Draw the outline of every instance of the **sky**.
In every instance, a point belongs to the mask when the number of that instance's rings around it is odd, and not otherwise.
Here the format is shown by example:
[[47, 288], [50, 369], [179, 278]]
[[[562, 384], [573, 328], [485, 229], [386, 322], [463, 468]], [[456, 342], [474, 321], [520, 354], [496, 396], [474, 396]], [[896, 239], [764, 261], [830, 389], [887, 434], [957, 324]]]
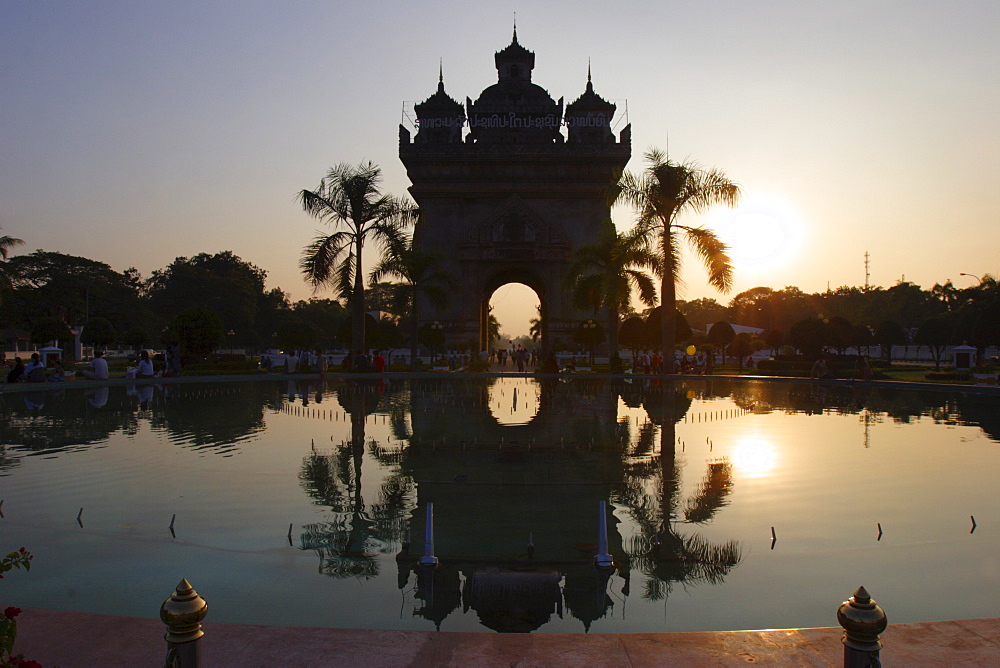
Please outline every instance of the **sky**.
[[[797, 286], [808, 293], [865, 284], [865, 252], [869, 253], [870, 285], [889, 287], [903, 279], [927, 288], [951, 278], [960, 287], [976, 281], [958, 274], [1000, 273], [995, 230], [1000, 220], [1000, 1], [845, 0], [835, 3], [767, 0], [566, 2], [464, 4], [447, 2], [90, 1], [0, 0], [0, 232], [26, 241], [14, 254], [43, 249], [101, 260], [119, 271], [135, 266], [145, 277], [179, 257], [227, 250], [268, 271], [268, 287], [281, 287], [296, 301], [314, 294], [296, 268], [301, 251], [320, 227], [295, 200], [301, 188], [315, 188], [331, 165], [371, 160], [383, 167], [385, 191], [403, 196], [409, 184], [397, 152], [402, 109], [435, 93], [440, 63], [447, 92], [461, 102], [497, 81], [492, 55], [510, 43], [515, 10], [519, 42], [537, 55], [532, 81], [568, 103], [583, 93], [589, 60], [596, 92], [627, 110], [632, 129], [632, 171], [640, 171], [649, 147], [723, 171], [744, 188], [744, 202], [736, 211], [714, 211], [684, 222], [712, 226], [731, 244], [736, 269], [734, 290], [726, 296], [707, 286], [704, 270], [690, 258], [684, 265], [682, 298], [712, 297], [724, 304], [735, 294], [755, 286]], [[537, 300], [529, 289], [506, 285], [494, 295], [495, 312], [509, 335], [525, 334]], [[621, 230], [633, 225], [632, 212], [616, 208], [613, 218]]]

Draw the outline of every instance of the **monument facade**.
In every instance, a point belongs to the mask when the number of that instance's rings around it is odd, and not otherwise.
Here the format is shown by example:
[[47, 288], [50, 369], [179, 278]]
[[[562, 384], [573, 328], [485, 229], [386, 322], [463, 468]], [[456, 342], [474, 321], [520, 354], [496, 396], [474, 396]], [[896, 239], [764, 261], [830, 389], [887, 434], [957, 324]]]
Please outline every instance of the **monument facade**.
[[449, 348], [472, 344], [486, 350], [489, 301], [496, 289], [513, 282], [527, 285], [538, 295], [541, 311], [543, 349], [550, 350], [561, 343], [570, 344], [575, 327], [595, 313], [573, 307], [564, 283], [574, 249], [597, 241], [600, 227], [610, 216], [608, 190], [619, 178], [631, 154], [630, 126], [626, 125], [617, 138], [611, 129], [616, 106], [595, 93], [589, 74], [581, 97], [566, 106], [531, 80], [536, 55], [518, 43], [516, 29], [511, 44], [494, 55], [498, 79], [473, 101], [467, 97], [464, 106], [446, 93], [441, 75], [436, 93], [415, 106], [416, 134], [400, 124], [399, 153], [412, 184], [409, 191], [423, 213], [414, 233], [414, 247], [440, 255], [445, 269], [459, 280], [446, 308], [436, 312], [428, 302], [419, 305], [421, 321], [434, 320], [441, 323]]

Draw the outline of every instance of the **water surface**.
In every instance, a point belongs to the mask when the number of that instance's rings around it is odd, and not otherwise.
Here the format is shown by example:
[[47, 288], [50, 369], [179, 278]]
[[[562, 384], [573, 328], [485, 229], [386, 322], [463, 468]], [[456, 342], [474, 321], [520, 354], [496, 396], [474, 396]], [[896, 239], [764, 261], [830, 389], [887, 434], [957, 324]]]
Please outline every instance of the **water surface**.
[[[458, 380], [448, 378], [404, 381], [252, 382], [142, 386], [4, 394], [0, 408], [1, 551], [26, 547], [37, 555], [31, 573], [10, 573], [3, 583], [8, 604], [156, 617], [160, 602], [184, 576], [210, 601], [210, 622], [460, 631], [634, 632], [834, 626], [836, 606], [863, 583], [896, 623], [1000, 616], [1000, 515], [994, 487], [1000, 468], [1000, 413], [996, 396], [819, 384], [708, 379], [671, 382], [539, 381], [522, 378]], [[609, 548], [617, 569], [604, 575], [595, 569], [599, 501], [608, 501]], [[421, 573], [414, 563], [423, 552], [425, 508], [434, 504], [437, 570]]]

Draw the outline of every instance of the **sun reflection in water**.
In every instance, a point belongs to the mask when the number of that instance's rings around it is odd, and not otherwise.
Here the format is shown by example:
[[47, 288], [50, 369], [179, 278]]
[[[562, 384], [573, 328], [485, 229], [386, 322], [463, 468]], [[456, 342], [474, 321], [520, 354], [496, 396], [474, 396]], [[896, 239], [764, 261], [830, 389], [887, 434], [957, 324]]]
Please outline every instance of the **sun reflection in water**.
[[742, 440], [737, 445], [732, 455], [732, 461], [739, 472], [745, 476], [755, 478], [768, 476], [776, 466], [777, 454], [773, 444], [760, 438], [753, 437]]

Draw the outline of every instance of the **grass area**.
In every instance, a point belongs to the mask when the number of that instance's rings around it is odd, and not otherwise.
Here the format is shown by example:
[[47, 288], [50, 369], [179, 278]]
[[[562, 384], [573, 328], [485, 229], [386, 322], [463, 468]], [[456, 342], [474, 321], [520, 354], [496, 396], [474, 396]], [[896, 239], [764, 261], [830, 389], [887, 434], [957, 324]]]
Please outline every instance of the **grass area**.
[[[876, 380], [924, 383], [951, 384], [970, 384], [974, 382], [968, 372], [961, 374], [944, 370], [935, 373], [933, 365], [920, 365], [898, 364], [886, 367], [879, 364], [876, 368]], [[184, 375], [188, 377], [230, 375], [274, 376], [286, 374], [285, 367], [280, 365], [269, 368], [260, 368], [255, 359], [243, 360], [202, 358], [185, 366]], [[712, 375], [737, 376], [768, 375], [776, 377], [808, 377], [808, 372], [781, 370], [760, 370], [753, 368], [741, 368], [735, 364], [716, 364]], [[135, 365], [120, 359], [109, 360], [109, 368], [112, 378], [124, 378], [126, 368]], [[410, 372], [409, 364], [393, 364], [387, 370], [393, 372]], [[608, 373], [608, 364], [594, 364], [591, 373], [600, 374]], [[421, 365], [416, 372], [428, 372], [433, 369], [427, 365]], [[342, 371], [339, 367], [329, 369], [329, 374], [336, 375]], [[481, 365], [487, 368], [477, 368], [472, 371], [487, 371], [488, 365]], [[527, 369], [531, 374], [536, 369]], [[78, 365], [77, 370], [86, 366]], [[82, 378], [82, 374], [78, 374], [76, 378]], [[986, 370], [995, 373], [996, 369]], [[67, 365], [71, 371], [74, 367]]]

